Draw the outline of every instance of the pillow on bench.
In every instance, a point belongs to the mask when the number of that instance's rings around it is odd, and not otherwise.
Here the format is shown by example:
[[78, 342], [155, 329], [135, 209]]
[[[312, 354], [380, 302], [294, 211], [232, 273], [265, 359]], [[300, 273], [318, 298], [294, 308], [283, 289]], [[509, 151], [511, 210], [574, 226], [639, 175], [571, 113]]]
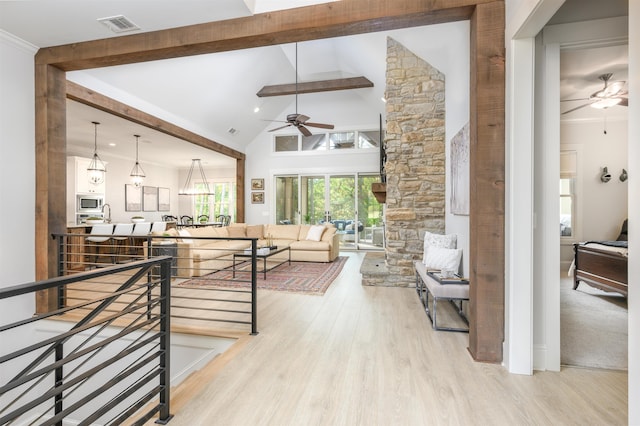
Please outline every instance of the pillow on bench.
[[427, 255], [430, 248], [433, 247], [438, 248], [455, 249], [457, 245], [457, 234], [442, 235], [444, 234], [437, 234], [426, 231], [424, 236], [423, 255], [423, 262], [427, 267], [431, 267], [427, 263]]

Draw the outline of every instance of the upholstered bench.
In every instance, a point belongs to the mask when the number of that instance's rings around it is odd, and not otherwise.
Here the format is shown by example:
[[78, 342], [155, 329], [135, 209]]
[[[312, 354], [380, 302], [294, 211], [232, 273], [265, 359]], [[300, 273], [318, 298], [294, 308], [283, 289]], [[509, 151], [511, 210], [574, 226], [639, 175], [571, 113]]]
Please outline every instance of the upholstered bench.
[[[428, 316], [432, 323], [433, 330], [468, 332], [468, 320], [462, 308], [462, 303], [469, 300], [469, 287], [468, 282], [461, 284], [451, 284], [453, 283], [442, 284], [435, 278], [429, 274], [424, 264], [420, 261], [415, 261], [416, 281], [416, 290]], [[438, 300], [449, 300], [456, 310], [458, 314], [467, 326], [466, 328], [448, 327], [442, 327], [437, 324], [437, 304]], [[429, 293], [433, 298], [433, 305], [432, 309], [429, 308]]]

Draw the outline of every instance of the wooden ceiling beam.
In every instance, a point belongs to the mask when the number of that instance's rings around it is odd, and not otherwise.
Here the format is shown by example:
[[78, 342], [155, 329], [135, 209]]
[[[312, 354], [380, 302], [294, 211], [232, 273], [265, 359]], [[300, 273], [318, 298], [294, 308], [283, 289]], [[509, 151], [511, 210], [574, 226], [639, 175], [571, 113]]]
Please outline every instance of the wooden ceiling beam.
[[370, 80], [363, 76], [356, 77], [317, 81], [292, 83], [288, 84], [274, 85], [265, 86], [256, 93], [257, 97], [266, 97], [310, 93], [345, 90], [373, 87], [375, 85]]
[[53, 65], [65, 71], [70, 71], [135, 63], [288, 43], [397, 29], [465, 20], [470, 18], [476, 4], [491, 2], [496, 0], [351, 0], [308, 6], [245, 17], [130, 35], [51, 47], [40, 49], [36, 55], [36, 63]]

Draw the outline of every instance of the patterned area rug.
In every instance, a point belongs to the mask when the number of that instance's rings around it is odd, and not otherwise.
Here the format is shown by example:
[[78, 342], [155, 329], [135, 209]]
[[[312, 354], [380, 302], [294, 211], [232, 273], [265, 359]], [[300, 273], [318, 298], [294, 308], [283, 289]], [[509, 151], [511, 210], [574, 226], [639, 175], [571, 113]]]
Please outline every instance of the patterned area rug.
[[[330, 263], [298, 262], [285, 263], [267, 272], [265, 281], [263, 273], [257, 273], [257, 288], [261, 289], [318, 295], [323, 295], [341, 271], [348, 258], [343, 255]], [[198, 278], [194, 278], [178, 284], [179, 287], [200, 286], [205, 286], [231, 288], [250, 288], [250, 273], [246, 271], [237, 271], [235, 280], [231, 270], [221, 270]]]

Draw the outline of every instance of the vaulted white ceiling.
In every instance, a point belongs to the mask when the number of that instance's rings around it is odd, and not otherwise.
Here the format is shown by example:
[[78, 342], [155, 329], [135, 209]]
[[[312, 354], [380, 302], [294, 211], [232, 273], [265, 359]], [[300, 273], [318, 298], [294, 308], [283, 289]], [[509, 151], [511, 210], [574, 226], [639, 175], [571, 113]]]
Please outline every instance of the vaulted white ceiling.
[[[264, 131], [277, 126], [272, 120], [283, 120], [288, 113], [296, 112], [295, 96], [259, 98], [255, 94], [265, 85], [292, 83], [296, 77], [295, 44], [288, 44], [68, 73], [68, 78], [206, 137], [241, 151]], [[0, 1], [0, 28], [38, 47], [43, 47], [117, 36], [96, 19], [123, 14], [144, 31], [150, 31], [245, 16], [266, 11], [326, 2], [315, 0], [292, 1], [274, 0], [172, 0], [137, 1], [35, 0], [31, 1]], [[388, 33], [377, 33], [304, 42], [298, 45], [297, 76], [299, 82], [364, 75], [375, 83], [373, 88], [298, 95], [298, 111], [311, 117], [311, 121], [335, 124], [338, 130], [376, 121], [385, 108], [381, 100], [384, 95], [386, 59], [386, 35], [395, 34], [422, 46], [428, 45], [420, 27]], [[93, 148], [93, 121], [100, 121], [100, 147], [112, 155], [130, 158], [134, 155], [134, 134], [141, 134], [140, 154], [147, 161], [187, 168], [191, 158], [203, 158], [211, 164], [224, 165], [234, 163], [208, 151], [70, 101], [68, 119], [68, 151], [78, 155], [90, 155]], [[602, 87], [597, 75], [612, 71], [615, 80], [626, 80], [626, 46], [563, 51], [561, 77], [561, 98], [584, 98]], [[598, 1], [569, 0], [556, 18], [559, 24], [572, 18], [571, 8], [588, 9], [587, 3], [600, 8]], [[602, 110], [583, 108], [570, 115], [571, 119], [598, 117]], [[583, 19], [592, 19], [603, 12], [594, 9], [590, 15], [581, 15]], [[624, 107], [612, 107], [606, 114], [619, 114]], [[579, 103], [562, 104], [562, 111]]]

